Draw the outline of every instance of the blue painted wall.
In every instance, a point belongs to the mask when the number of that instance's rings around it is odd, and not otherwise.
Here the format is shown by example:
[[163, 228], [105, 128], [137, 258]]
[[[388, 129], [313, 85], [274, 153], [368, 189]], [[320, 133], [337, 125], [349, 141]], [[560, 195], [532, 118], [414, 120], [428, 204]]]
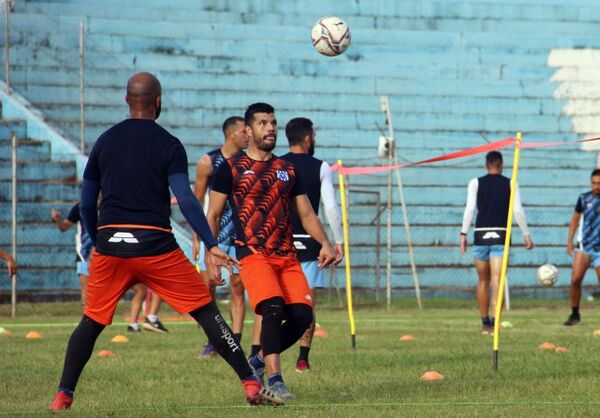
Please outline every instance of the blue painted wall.
[[[160, 122], [182, 139], [188, 150], [191, 176], [198, 157], [221, 142], [220, 124], [228, 115], [241, 114], [250, 102], [267, 101], [275, 105], [280, 124], [300, 115], [312, 118], [317, 126], [318, 156], [332, 162], [342, 157], [348, 165], [382, 165], [375, 152], [382, 122], [378, 95], [389, 94], [401, 161], [414, 161], [513, 135], [516, 130], [524, 130], [525, 140], [559, 140], [574, 137], [571, 118], [563, 113], [564, 102], [553, 97], [558, 84], [550, 80], [557, 69], [546, 65], [553, 48], [596, 48], [600, 46], [600, 7], [593, 1], [516, 0], [506, 4], [490, 0], [414, 1], [369, 0], [353, 1], [172, 1], [146, 0], [143, 14], [126, 2], [113, 0], [59, 1], [19, 1], [11, 18], [12, 81], [15, 89], [40, 109], [51, 123], [79, 141], [79, 79], [78, 24], [82, 20], [85, 26], [85, 137], [89, 148], [104, 129], [126, 116], [123, 85], [132, 73], [143, 70], [155, 72], [163, 83], [164, 101]], [[464, 286], [476, 283], [470, 256], [460, 257], [456, 243], [469, 179], [483, 173], [482, 156], [402, 171], [421, 284], [428, 286]], [[546, 261], [560, 266], [561, 284], [567, 285], [570, 260], [564, 252], [568, 221], [577, 195], [588, 188], [588, 177], [595, 164], [595, 154], [569, 148], [524, 151], [519, 183], [537, 250], [525, 253], [517, 230], [510, 277], [513, 285], [535, 286], [535, 268]], [[35, 179], [67, 177], [72, 166], [22, 162], [22, 174], [30, 182], [21, 186], [23, 218], [47, 224], [48, 201], [60, 200], [65, 208], [73, 201], [76, 185], [53, 184], [41, 189]], [[373, 287], [376, 231], [370, 223], [376, 212], [371, 196], [353, 194], [350, 215], [356, 285]], [[333, 58], [320, 57], [310, 46], [310, 27], [323, 14], [343, 17], [351, 26], [353, 42], [346, 54]], [[400, 210], [397, 205], [393, 215], [394, 286], [411, 286]], [[34, 251], [23, 254], [22, 263], [33, 268], [56, 268], [63, 274], [71, 259], [37, 255]], [[378, 191], [385, 200], [386, 176], [351, 177], [351, 188]], [[9, 170], [0, 167], [0, 196], [6, 201]], [[55, 234], [50, 241], [69, 247], [71, 237]], [[49, 277], [31, 282], [46, 288], [59, 283]], [[286, 150], [283, 130], [279, 137], [279, 152]], [[3, 238], [7, 220], [3, 214], [0, 224]], [[22, 149], [22, 159], [28, 159], [32, 152]], [[513, 156], [509, 150], [504, 156], [508, 162]]]

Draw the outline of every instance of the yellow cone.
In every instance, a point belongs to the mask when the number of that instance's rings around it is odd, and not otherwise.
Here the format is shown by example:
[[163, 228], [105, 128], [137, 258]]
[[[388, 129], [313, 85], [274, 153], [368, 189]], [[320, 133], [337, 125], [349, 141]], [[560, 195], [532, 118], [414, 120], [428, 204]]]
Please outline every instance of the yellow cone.
[[593, 333], [594, 336], [600, 336], [600, 329], [596, 329]]
[[443, 375], [436, 371], [426, 371], [420, 378], [421, 381], [440, 381], [444, 379]]
[[118, 343], [125, 343], [129, 342], [129, 339], [126, 337], [122, 335], [116, 335], [111, 341], [111, 342]]
[[550, 342], [544, 342], [537, 347], [544, 350], [554, 350], [556, 347], [556, 345]]
[[35, 331], [31, 331], [26, 334], [26, 339], [34, 340], [35, 339], [41, 339], [43, 338], [41, 334], [39, 332]]
[[409, 334], [405, 335], [404, 335], [400, 337], [400, 341], [413, 341], [414, 339], [415, 338], [411, 335], [407, 335]]

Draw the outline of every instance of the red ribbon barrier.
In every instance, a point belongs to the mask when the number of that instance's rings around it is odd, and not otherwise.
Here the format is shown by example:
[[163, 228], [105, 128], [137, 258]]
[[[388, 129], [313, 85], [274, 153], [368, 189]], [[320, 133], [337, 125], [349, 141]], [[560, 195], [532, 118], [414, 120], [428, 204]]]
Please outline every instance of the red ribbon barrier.
[[[396, 169], [442, 161], [460, 158], [500, 149], [505, 148], [515, 143], [516, 138], [506, 138], [494, 142], [471, 148], [416, 162], [398, 164], [383, 166], [357, 167], [339, 167], [338, 163], [331, 166], [332, 171], [338, 171], [344, 175], [354, 174], [355, 175], [379, 173]], [[518, 146], [521, 148], [533, 148], [559, 146], [579, 143], [590, 142], [600, 140], [600, 137], [559, 142], [523, 142]]]
[[481, 153], [504, 148], [514, 144], [516, 138], [507, 138], [472, 148], [471, 148], [420, 161], [416, 162], [391, 165], [387, 166], [361, 167], [340, 167], [336, 164], [331, 166], [332, 171], [340, 171], [340, 173], [344, 175], [351, 174], [370, 174], [392, 170], [400, 168], [448, 160], [469, 156]]

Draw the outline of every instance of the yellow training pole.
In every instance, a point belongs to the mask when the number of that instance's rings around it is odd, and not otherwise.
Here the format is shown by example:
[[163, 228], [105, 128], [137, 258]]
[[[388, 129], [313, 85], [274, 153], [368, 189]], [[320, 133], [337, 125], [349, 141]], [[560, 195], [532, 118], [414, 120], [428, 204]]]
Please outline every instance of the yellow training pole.
[[[354, 350], [356, 349], [355, 328], [355, 323], [353, 311], [352, 296], [352, 290], [351, 267], [349, 243], [348, 218], [347, 217], [347, 206], [344, 183], [344, 178], [340, 171], [338, 171], [341, 200], [344, 241], [345, 270], [346, 274], [346, 289], [348, 310], [348, 314], [350, 325], [350, 330], [352, 346]], [[338, 166], [342, 168], [342, 160], [338, 160]]]
[[513, 219], [514, 203], [517, 181], [519, 164], [520, 146], [522, 136], [521, 132], [517, 132], [514, 153], [513, 168], [511, 180], [511, 185], [505, 242], [502, 263], [501, 273], [496, 304], [493, 344], [493, 368], [497, 371], [498, 365], [499, 331], [500, 327], [502, 304], [504, 297], [504, 293], [508, 263], [510, 245]]

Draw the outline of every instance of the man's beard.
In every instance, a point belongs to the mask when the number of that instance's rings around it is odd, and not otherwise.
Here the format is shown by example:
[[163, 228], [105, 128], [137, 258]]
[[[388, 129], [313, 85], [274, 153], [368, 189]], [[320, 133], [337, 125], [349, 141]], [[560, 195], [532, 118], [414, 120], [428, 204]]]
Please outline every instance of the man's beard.
[[308, 152], [308, 153], [310, 156], [314, 156], [315, 150], [315, 142], [313, 141], [309, 147]]
[[275, 139], [272, 143], [262, 140], [258, 142], [257, 147], [259, 149], [262, 151], [270, 152], [271, 151], [275, 148], [276, 144], [276, 136]]

